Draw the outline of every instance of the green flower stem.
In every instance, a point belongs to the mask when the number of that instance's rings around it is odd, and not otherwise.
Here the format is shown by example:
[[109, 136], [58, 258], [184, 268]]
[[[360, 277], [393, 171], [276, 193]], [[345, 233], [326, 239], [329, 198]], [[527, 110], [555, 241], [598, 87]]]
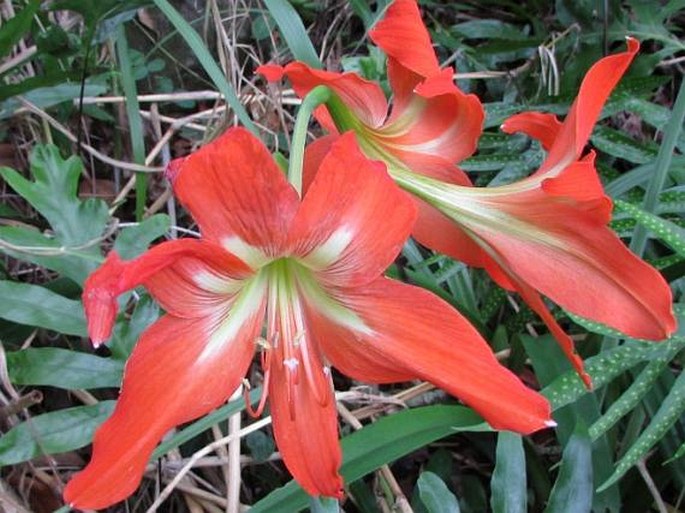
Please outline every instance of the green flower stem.
[[300, 196], [302, 195], [302, 179], [304, 155], [305, 146], [309, 121], [315, 108], [329, 100], [331, 96], [331, 90], [325, 86], [317, 86], [308, 93], [304, 98], [297, 114], [292, 140], [291, 151], [288, 170], [288, 180], [295, 188]]

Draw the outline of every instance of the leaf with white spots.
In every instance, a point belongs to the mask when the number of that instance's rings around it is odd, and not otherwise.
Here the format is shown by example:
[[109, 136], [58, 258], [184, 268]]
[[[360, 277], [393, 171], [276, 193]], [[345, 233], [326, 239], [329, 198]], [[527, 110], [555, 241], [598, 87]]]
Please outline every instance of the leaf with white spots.
[[[595, 391], [605, 385], [622, 373], [644, 361], [649, 361], [660, 358], [676, 353], [685, 347], [685, 338], [677, 337], [659, 344], [650, 343], [628, 342], [621, 346], [603, 352], [585, 361], [585, 368], [592, 378]], [[542, 394], [549, 399], [554, 411], [573, 402], [584, 395], [590, 393], [574, 371], [569, 371], [556, 379], [542, 390]]]
[[662, 241], [672, 248], [675, 252], [682, 256], [685, 256], [685, 230], [674, 223], [659, 217], [640, 208], [630, 203], [620, 200], [615, 200], [615, 208], [634, 217], [637, 222], [643, 225], [647, 228]]
[[664, 352], [646, 365], [630, 386], [589, 429], [590, 436], [594, 441], [601, 436], [612, 427], [624, 416], [630, 413], [641, 401], [658, 379], [660, 374], [668, 365], [672, 358], [682, 349], [682, 345], [677, 344], [669, 346], [668, 351]]
[[685, 373], [681, 373], [675, 382], [673, 387], [648, 425], [617, 465], [613, 475], [597, 490], [600, 491], [606, 489], [615, 483], [634, 465], [647, 456], [652, 447], [660, 441], [685, 411]]

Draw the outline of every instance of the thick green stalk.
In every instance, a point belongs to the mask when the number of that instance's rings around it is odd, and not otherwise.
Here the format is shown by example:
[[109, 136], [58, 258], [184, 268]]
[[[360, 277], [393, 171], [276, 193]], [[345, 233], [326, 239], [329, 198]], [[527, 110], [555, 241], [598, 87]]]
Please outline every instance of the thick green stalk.
[[330, 90], [324, 86], [317, 86], [304, 98], [298, 111], [292, 138], [291, 151], [288, 170], [288, 180], [295, 188], [300, 196], [302, 195], [302, 179], [304, 156], [304, 152], [309, 122], [315, 108], [328, 101], [331, 96]]

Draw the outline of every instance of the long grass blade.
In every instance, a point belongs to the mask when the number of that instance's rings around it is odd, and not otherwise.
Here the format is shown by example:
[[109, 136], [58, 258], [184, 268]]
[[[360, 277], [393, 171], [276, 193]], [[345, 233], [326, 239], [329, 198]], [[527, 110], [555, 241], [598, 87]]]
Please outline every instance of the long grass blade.
[[195, 55], [202, 66], [235, 113], [239, 120], [245, 127], [258, 136], [258, 131], [226, 77], [212, 56], [199, 35], [174, 7], [166, 0], [153, 0], [156, 5], [168, 19], [184, 39]]

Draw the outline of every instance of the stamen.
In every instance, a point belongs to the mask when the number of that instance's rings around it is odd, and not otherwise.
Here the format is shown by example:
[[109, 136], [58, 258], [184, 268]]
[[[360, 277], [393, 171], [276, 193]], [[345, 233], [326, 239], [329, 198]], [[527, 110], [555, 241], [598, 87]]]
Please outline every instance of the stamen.
[[290, 420], [294, 422], [296, 417], [295, 398], [295, 386], [297, 386], [299, 381], [299, 374], [298, 369], [299, 365], [299, 361], [294, 358], [283, 359], [283, 364], [285, 368], [287, 401], [288, 403]]
[[284, 359], [283, 363], [291, 372], [295, 372], [298, 366], [299, 366], [299, 361], [294, 358]]
[[300, 345], [299, 348], [304, 367], [308, 385], [311, 389], [313, 395], [319, 405], [323, 407], [328, 406], [330, 399], [330, 395], [327, 381], [323, 381], [315, 375], [315, 371], [312, 367], [311, 363], [311, 359], [308, 351], [309, 347], [306, 342]]
[[251, 387], [249, 383], [246, 379], [243, 380], [246, 385], [243, 390], [243, 393], [247, 412], [252, 418], [256, 418], [262, 415], [269, 393], [269, 386], [271, 374], [271, 351], [266, 351], [262, 353], [262, 368], [264, 373], [263, 378], [262, 389], [259, 401], [256, 409], [253, 409], [250, 401], [249, 394]]

